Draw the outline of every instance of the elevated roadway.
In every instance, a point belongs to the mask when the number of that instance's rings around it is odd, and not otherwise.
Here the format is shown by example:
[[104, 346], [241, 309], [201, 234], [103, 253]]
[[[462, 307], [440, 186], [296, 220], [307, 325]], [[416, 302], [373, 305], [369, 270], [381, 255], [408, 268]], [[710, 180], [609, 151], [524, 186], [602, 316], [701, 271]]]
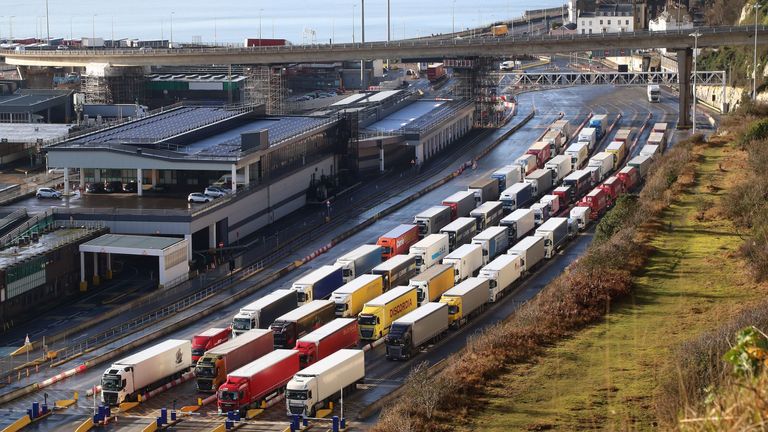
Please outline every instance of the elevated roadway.
[[[325, 44], [270, 47], [180, 49], [170, 49], [145, 51], [125, 49], [119, 50], [52, 50], [0, 51], [0, 55], [8, 64], [20, 66], [75, 66], [84, 67], [90, 64], [107, 64], [118, 67], [167, 65], [254, 64], [283, 64], [391, 58], [414, 59], [440, 59], [454, 57], [506, 57], [514, 55], [551, 55], [555, 53], [613, 49], [637, 49], [666, 48], [670, 50], [688, 50], [693, 47], [694, 38], [688, 35], [695, 30], [675, 31], [658, 32], [640, 31], [635, 32], [563, 35], [524, 36], [514, 35], [496, 38], [469, 38], [446, 40], [419, 40], [346, 44]], [[723, 26], [694, 29], [701, 34], [697, 43], [700, 48], [727, 46], [750, 45], [754, 43], [755, 26]], [[758, 43], [768, 44], [768, 26], [757, 26]]]

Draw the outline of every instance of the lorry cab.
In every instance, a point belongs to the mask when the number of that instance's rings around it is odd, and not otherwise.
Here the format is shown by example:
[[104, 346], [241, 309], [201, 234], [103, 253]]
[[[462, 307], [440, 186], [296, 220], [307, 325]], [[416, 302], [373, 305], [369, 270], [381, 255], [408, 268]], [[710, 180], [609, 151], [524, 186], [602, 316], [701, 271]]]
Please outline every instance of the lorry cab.
[[402, 358], [407, 359], [412, 356], [411, 348], [412, 346], [412, 326], [408, 323], [402, 323], [397, 322], [393, 323], [385, 340], [387, 354], [386, 355], [387, 359], [396, 358]]
[[210, 328], [199, 334], [200, 335], [193, 336], [192, 343], [192, 359], [193, 363], [198, 361], [203, 356], [206, 351], [219, 345], [229, 340], [230, 334], [230, 328]]
[[244, 377], [230, 376], [225, 383], [220, 386], [217, 394], [218, 398], [219, 411], [224, 413], [232, 411], [238, 411], [241, 405], [241, 401], [245, 401], [249, 399], [248, 379]]
[[119, 404], [126, 400], [127, 393], [126, 388], [133, 388], [133, 383], [132, 368], [127, 366], [118, 368], [113, 365], [105, 371], [101, 381], [102, 391], [102, 398], [104, 403], [114, 406]]

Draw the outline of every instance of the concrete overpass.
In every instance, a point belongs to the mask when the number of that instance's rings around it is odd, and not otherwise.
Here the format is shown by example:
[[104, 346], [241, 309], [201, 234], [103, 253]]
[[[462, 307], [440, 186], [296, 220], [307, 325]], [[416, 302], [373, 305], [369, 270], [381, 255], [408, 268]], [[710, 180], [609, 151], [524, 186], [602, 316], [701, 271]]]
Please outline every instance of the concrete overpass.
[[[134, 49], [34, 50], [19, 51], [0, 50], [0, 57], [4, 57], [6, 63], [19, 66], [75, 66], [84, 67], [90, 64], [108, 64], [115, 67], [144, 66], [182, 66], [220, 64], [275, 64], [310, 63], [367, 59], [439, 59], [455, 57], [507, 57], [513, 55], [549, 55], [557, 53], [613, 49], [639, 49], [666, 48], [670, 50], [684, 50], [693, 48], [694, 40], [689, 35], [693, 30], [653, 32], [646, 31], [576, 35], [513, 36], [496, 38], [484, 37], [447, 40], [420, 40], [347, 44], [326, 44], [271, 47], [178, 49], [142, 51]], [[695, 29], [701, 33], [698, 43], [700, 48], [754, 44], [754, 26], [727, 26]], [[758, 39], [761, 44], [768, 44], [768, 26], [758, 26]]]
[[680, 91], [680, 119], [678, 123], [680, 128], [690, 127], [692, 51], [695, 39], [688, 35], [693, 31], [699, 32], [698, 44], [700, 48], [747, 45], [753, 45], [756, 30], [760, 44], [768, 44], [768, 26], [723, 26], [681, 31], [650, 32], [646, 31], [611, 33], [531, 36], [483, 37], [441, 40], [418, 40], [345, 44], [327, 44], [269, 47], [180, 49], [142, 51], [138, 50], [52, 50], [0, 51], [0, 58], [9, 64], [24, 67], [76, 66], [85, 67], [90, 64], [105, 64], [114, 67], [137, 67], [161, 65], [167, 66], [255, 64], [273, 65], [368, 59], [406, 59], [439, 60], [449, 58], [508, 57], [514, 55], [549, 55], [559, 53], [597, 50], [666, 48], [677, 53]]

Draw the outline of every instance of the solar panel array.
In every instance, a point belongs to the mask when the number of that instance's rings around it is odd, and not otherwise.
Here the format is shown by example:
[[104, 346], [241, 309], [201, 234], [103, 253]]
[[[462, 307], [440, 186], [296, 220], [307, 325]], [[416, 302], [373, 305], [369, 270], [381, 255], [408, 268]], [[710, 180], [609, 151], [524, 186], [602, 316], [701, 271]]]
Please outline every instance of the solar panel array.
[[127, 123], [123, 125], [84, 136], [72, 141], [71, 144], [108, 143], [143, 143], [160, 141], [239, 114], [239, 112], [218, 107], [181, 107], [170, 111]]
[[[264, 129], [268, 130], [269, 141], [271, 146], [292, 137], [297, 136], [304, 132], [317, 127], [327, 122], [328, 118], [306, 117], [281, 117], [262, 119], [254, 122], [253, 132], [259, 131]], [[201, 150], [194, 154], [204, 156], [216, 156], [229, 155], [240, 152], [241, 148], [241, 135], [236, 136], [213, 146]]]

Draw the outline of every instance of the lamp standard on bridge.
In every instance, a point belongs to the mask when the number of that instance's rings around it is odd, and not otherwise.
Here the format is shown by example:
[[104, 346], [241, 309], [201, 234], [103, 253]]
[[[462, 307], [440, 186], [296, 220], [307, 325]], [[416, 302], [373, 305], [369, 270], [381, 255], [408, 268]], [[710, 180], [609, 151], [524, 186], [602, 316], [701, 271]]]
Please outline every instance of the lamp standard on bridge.
[[453, 0], [452, 9], [452, 33], [456, 34], [455, 33], [455, 6], [456, 0]]
[[758, 32], [757, 34], [758, 14], [760, 5], [757, 3], [753, 6], [755, 15], [755, 24], [753, 60], [752, 95], [752, 100], [755, 101], [757, 96], [756, 89], [757, 67], [757, 44]]
[[697, 47], [698, 37], [703, 35], [697, 31], [688, 35], [694, 38], [693, 65], [693, 98], [692, 121], [692, 133], [695, 134], [696, 132], [696, 115], [697, 97], [696, 93], [697, 75]]
[[261, 46], [262, 32], [262, 20], [263, 8], [260, 8], [259, 11], [259, 41], [258, 45]]
[[91, 43], [95, 48], [95, 19], [97, 15], [98, 14], [93, 14], [92, 17], [92, 38]]
[[9, 16], [9, 42], [12, 43], [13, 43], [13, 18], [15, 18], [15, 16]]
[[174, 47], [173, 30], [173, 20], [174, 12], [172, 11], [170, 15], [170, 47], [171, 49]]

